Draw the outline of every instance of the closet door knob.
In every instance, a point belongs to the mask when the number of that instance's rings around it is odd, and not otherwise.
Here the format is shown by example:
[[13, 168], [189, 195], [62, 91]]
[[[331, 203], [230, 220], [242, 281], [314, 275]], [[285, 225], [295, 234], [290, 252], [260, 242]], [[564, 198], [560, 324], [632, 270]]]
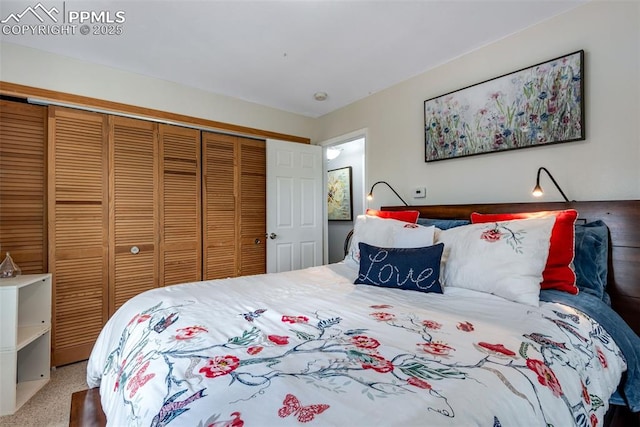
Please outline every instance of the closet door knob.
[[135, 255], [139, 253], [140, 251], [140, 250], [137, 246], [133, 246], [130, 248], [130, 252]]
[[259, 245], [261, 243], [261, 239], [257, 238], [254, 240], [254, 244]]

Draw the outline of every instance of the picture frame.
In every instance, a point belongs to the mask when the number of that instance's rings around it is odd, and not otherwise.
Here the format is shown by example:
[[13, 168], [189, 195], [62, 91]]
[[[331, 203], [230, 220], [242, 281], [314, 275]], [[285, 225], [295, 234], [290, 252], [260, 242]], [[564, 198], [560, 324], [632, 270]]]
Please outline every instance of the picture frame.
[[454, 91], [424, 101], [425, 162], [430, 162], [502, 151], [581, 140], [585, 140], [584, 71], [584, 50], [580, 50]]
[[352, 168], [350, 166], [327, 171], [327, 204], [328, 220], [333, 221], [353, 221], [352, 184]]

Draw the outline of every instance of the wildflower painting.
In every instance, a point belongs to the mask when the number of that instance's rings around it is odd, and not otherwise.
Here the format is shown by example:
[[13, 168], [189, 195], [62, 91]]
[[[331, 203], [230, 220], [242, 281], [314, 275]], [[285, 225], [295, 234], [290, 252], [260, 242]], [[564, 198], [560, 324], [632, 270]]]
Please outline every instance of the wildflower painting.
[[424, 101], [425, 133], [425, 161], [428, 162], [500, 151], [585, 139], [584, 108], [584, 50], [570, 54]]

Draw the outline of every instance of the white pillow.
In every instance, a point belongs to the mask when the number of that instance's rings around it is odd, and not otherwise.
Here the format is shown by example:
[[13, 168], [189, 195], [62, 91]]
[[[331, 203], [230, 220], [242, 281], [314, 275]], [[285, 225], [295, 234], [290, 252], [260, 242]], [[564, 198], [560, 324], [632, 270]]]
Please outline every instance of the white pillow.
[[431, 246], [433, 242], [434, 227], [426, 227], [393, 219], [385, 218], [380, 218], [376, 216], [362, 215], [358, 215], [354, 225], [354, 232], [351, 239], [349, 251], [345, 257], [345, 263], [352, 267], [359, 268], [360, 259], [359, 244], [361, 242], [374, 246], [385, 248], [414, 248], [427, 246]]
[[494, 294], [513, 301], [534, 306], [539, 306], [540, 285], [549, 250], [551, 231], [555, 222], [555, 217], [537, 219], [526, 219], [474, 224], [439, 231], [436, 236], [436, 243], [442, 242], [445, 246], [442, 258], [441, 273], [441, 281], [444, 286], [454, 286]]
[[393, 243], [392, 248], [419, 248], [433, 245], [433, 239], [435, 230], [435, 226], [425, 226], [404, 222], [401, 227], [393, 227]]

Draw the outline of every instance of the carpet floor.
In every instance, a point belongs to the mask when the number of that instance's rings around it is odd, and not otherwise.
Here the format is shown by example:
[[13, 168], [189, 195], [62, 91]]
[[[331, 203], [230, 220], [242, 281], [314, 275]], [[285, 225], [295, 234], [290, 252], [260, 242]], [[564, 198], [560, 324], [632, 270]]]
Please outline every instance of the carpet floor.
[[86, 378], [86, 371], [87, 361], [76, 363], [56, 368], [51, 373], [51, 378], [49, 382], [14, 414], [0, 417], [0, 427], [67, 427], [69, 423], [70, 406], [72, 393], [87, 389]]

